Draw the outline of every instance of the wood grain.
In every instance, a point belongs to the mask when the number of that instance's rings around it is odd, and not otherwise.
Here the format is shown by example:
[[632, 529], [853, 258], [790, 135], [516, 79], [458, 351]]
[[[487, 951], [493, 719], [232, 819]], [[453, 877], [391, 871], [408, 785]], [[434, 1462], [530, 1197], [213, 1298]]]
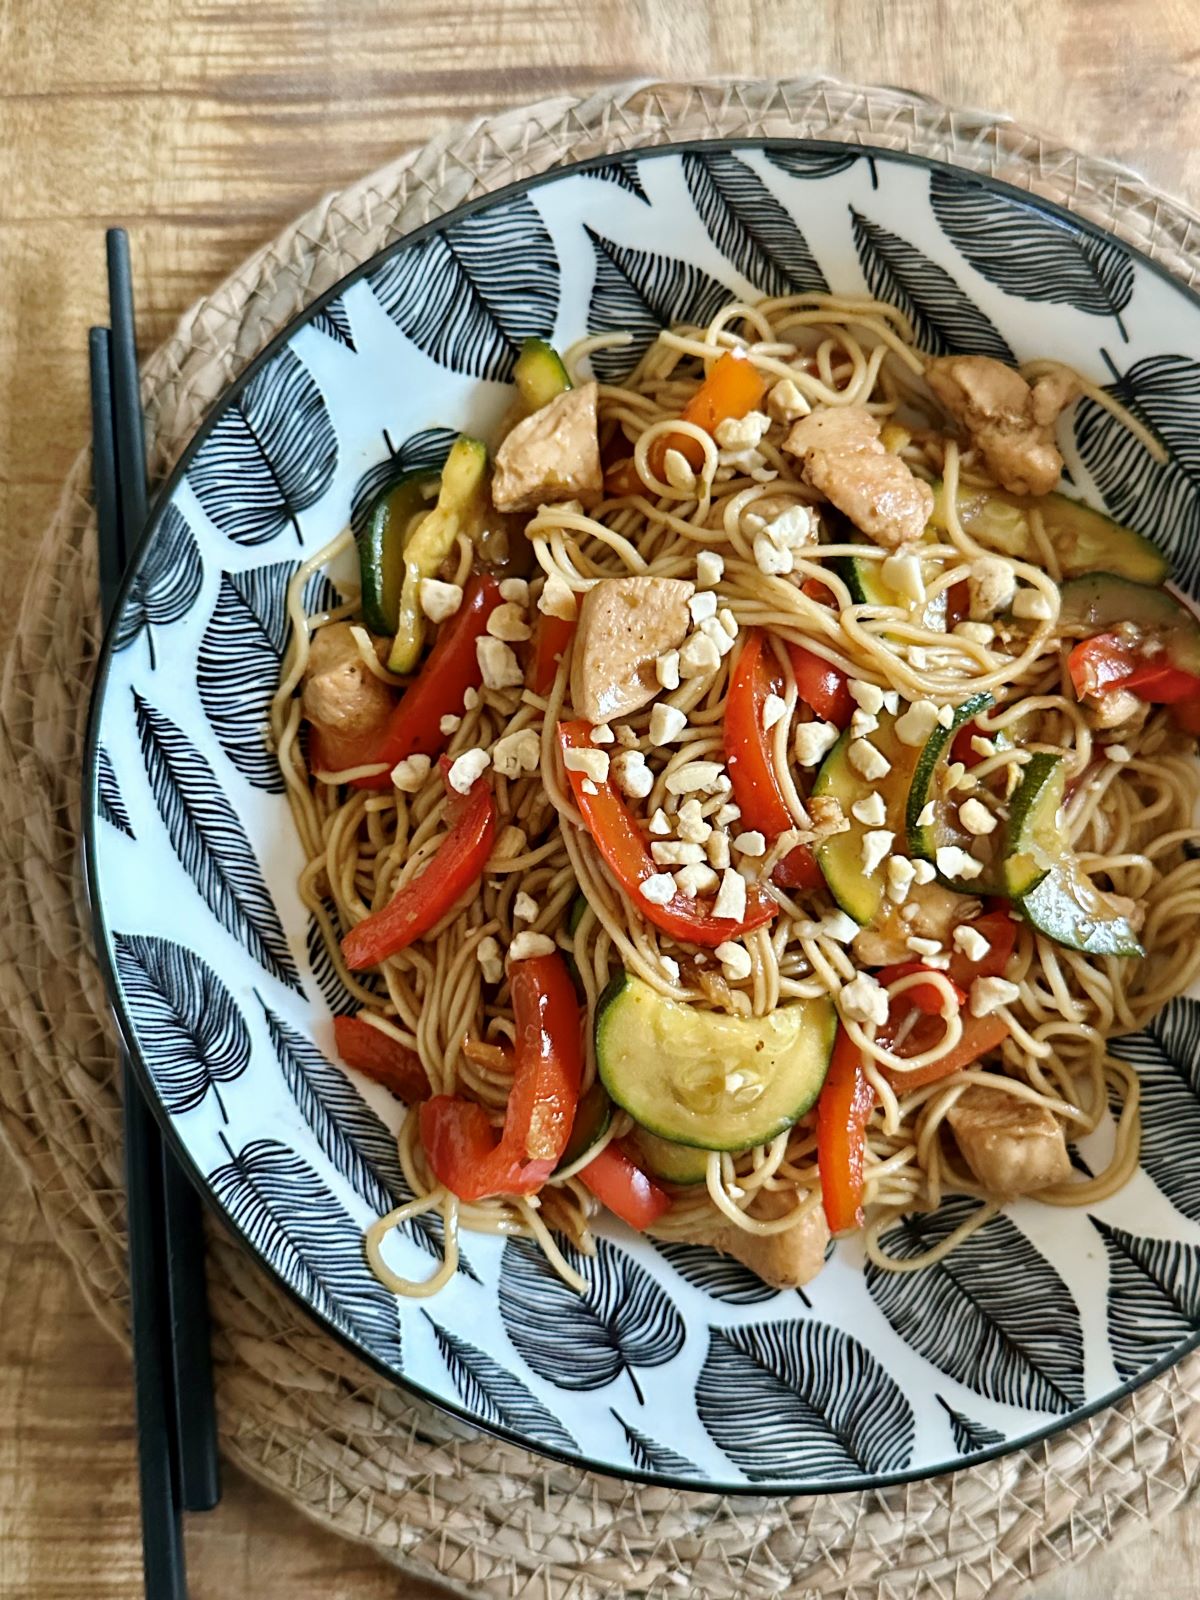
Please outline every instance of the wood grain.
[[[1004, 109], [1085, 149], [1116, 155], [1194, 204], [1200, 197], [1200, 4], [1195, 0], [1013, 0], [989, 7], [970, 0], [399, 0], [0, 0], [0, 524], [15, 560], [28, 532], [43, 525], [87, 429], [85, 328], [104, 316], [102, 228], [120, 221], [131, 231], [145, 345], [159, 342], [185, 307], [314, 200], [458, 120], [563, 91], [582, 93], [623, 77], [830, 72], [858, 81], [906, 85], [954, 103]], [[133, 1600], [141, 1591], [128, 1362], [97, 1328], [30, 1202], [0, 1161], [0, 1593], [9, 1600]], [[189, 1528], [188, 1549], [195, 1598], [320, 1596], [332, 1600], [431, 1595], [230, 1473], [221, 1510]], [[1200, 1593], [1200, 1516], [1190, 1508], [1154, 1534], [1037, 1585], [1036, 1600], [1182, 1598]]]

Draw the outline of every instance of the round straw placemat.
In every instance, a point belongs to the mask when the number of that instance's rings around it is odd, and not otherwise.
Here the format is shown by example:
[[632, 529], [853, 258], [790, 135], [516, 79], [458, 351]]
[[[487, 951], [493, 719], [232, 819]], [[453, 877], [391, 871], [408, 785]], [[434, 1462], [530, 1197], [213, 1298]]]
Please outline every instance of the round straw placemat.
[[[879, 1492], [786, 1500], [740, 1500], [626, 1484], [554, 1464], [471, 1432], [376, 1378], [318, 1330], [215, 1225], [210, 1227], [208, 1266], [222, 1445], [229, 1460], [333, 1531], [371, 1546], [390, 1562], [478, 1595], [568, 1597], [687, 1594], [699, 1597], [939, 1597], [968, 1600], [1007, 1595], [1178, 1505], [1200, 1460], [1200, 1353], [1109, 1409], [1034, 1448], [945, 1478]], [[1116, 232], [1193, 285], [1200, 271], [1200, 220], [1126, 169], [1076, 153], [990, 114], [950, 109], [915, 95], [817, 80], [626, 84], [582, 101], [564, 97], [459, 127], [315, 207], [188, 313], [143, 371], [153, 476], [164, 476], [212, 402], [271, 336], [314, 297], [392, 240], [463, 201], [570, 160], [698, 137], [812, 136], [911, 151], [956, 162], [1050, 197]], [[35, 556], [0, 689], [0, 1128], [99, 1318], [128, 1342], [119, 1091], [114, 1039], [79, 882], [80, 787], [86, 704], [98, 648], [95, 543], [87, 453], [78, 459]]]

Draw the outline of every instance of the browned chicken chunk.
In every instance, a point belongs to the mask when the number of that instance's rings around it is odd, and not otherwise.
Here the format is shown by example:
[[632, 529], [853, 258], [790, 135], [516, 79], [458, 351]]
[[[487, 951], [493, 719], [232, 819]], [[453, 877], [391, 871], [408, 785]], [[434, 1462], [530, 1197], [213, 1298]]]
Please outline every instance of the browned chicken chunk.
[[500, 512], [534, 511], [542, 504], [577, 499], [587, 506], [599, 499], [604, 489], [597, 430], [597, 384], [591, 382], [563, 393], [513, 427], [496, 452], [492, 488], [493, 503]]
[[863, 407], [844, 407], [811, 414], [794, 423], [783, 448], [804, 459], [803, 478], [850, 519], [854, 526], [880, 544], [892, 548], [921, 538], [934, 506], [931, 487], [915, 477], [904, 461], [884, 448], [879, 421]]
[[1063, 460], [1054, 439], [1054, 426], [1061, 411], [1076, 398], [1080, 390], [1072, 374], [1061, 368], [1038, 378], [1032, 388], [1019, 373], [994, 358], [978, 356], [950, 356], [929, 361], [925, 376], [935, 396], [961, 425], [1000, 485], [1012, 493], [1038, 495], [1053, 491], [1062, 472]]
[[995, 1195], [1011, 1197], [1032, 1193], [1066, 1180], [1072, 1172], [1061, 1125], [1051, 1112], [999, 1090], [970, 1084], [947, 1112], [947, 1119], [966, 1162], [980, 1184]]
[[336, 622], [320, 629], [311, 638], [301, 706], [305, 718], [318, 729], [336, 739], [356, 740], [382, 728], [395, 702], [394, 692], [371, 672], [361, 657], [348, 622]]
[[570, 690], [574, 711], [592, 723], [603, 723], [641, 708], [653, 699], [660, 689], [655, 671], [655, 658], [681, 645], [690, 627], [689, 601], [694, 591], [691, 582], [652, 576], [624, 578], [603, 580], [588, 591], [581, 605], [572, 656]]
[[[753, 1234], [732, 1224], [714, 1225], [695, 1239], [739, 1260], [766, 1283], [778, 1289], [797, 1289], [813, 1279], [822, 1268], [830, 1236], [823, 1210], [819, 1206], [800, 1221], [782, 1232], [766, 1235]], [[750, 1214], [765, 1221], [779, 1217], [795, 1208], [793, 1195], [764, 1189], [751, 1204]]]

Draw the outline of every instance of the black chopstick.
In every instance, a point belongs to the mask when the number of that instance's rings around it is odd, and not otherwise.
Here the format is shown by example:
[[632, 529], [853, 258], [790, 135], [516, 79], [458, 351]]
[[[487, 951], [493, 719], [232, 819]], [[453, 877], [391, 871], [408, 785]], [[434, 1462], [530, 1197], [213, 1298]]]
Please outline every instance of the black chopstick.
[[[170, 1389], [179, 1499], [183, 1510], [209, 1511], [219, 1500], [219, 1474], [201, 1202], [164, 1143], [158, 1160], [161, 1165], [167, 1317], [164, 1339], [170, 1360]], [[111, 326], [111, 407], [117, 468], [118, 537], [122, 554], [122, 571], [132, 554], [146, 521], [148, 503], [146, 477], [144, 421], [141, 405], [129, 240], [123, 229], [113, 228], [105, 234]]]
[[[162, 1175], [158, 1131], [138, 1087], [128, 1057], [121, 1051], [129, 1271], [144, 1575], [147, 1600], [186, 1600], [187, 1587], [177, 1477], [170, 1365], [162, 1329], [169, 1298], [157, 1230], [163, 1218]], [[93, 475], [98, 517], [101, 598], [106, 623], [116, 596], [123, 564], [119, 541], [119, 516], [111, 389], [110, 339], [108, 329], [91, 329], [89, 345], [93, 429]]]

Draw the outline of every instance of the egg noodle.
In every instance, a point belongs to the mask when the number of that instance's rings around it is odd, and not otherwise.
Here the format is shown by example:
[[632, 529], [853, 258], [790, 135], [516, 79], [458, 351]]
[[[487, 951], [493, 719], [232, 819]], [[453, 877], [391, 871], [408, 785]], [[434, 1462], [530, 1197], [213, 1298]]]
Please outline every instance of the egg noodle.
[[[805, 827], [808, 778], [789, 758], [797, 723], [806, 717], [784, 641], [802, 644], [852, 677], [944, 706], [989, 689], [997, 704], [977, 725], [997, 746], [977, 775], [1053, 751], [1065, 763], [1065, 832], [1087, 871], [1143, 909], [1141, 960], [1067, 950], [1021, 922], [1007, 976], [1020, 992], [1000, 1013], [1010, 1026], [1002, 1046], [965, 1070], [905, 1092], [902, 1076], [952, 1051], [963, 1028], [944, 972], [923, 977], [946, 1002], [941, 1040], [909, 1059], [879, 1041], [876, 1026], [843, 1016], [878, 1102], [866, 1128], [866, 1252], [879, 1266], [909, 1272], [940, 1258], [1000, 1205], [978, 1185], [942, 1126], [967, 1086], [982, 1084], [1054, 1113], [1071, 1141], [1098, 1129], [1110, 1105], [1117, 1107], [1108, 1165], [1038, 1192], [1049, 1205], [1092, 1205], [1124, 1185], [1139, 1161], [1138, 1076], [1107, 1042], [1141, 1027], [1200, 974], [1200, 860], [1193, 857], [1200, 775], [1194, 748], [1160, 707], [1121, 740], [1124, 754], [1105, 760], [1069, 684], [1065, 661], [1072, 642], [1057, 631], [1060, 570], [1036, 508], [1029, 515], [1038, 564], [1008, 558], [1015, 577], [1045, 598], [1042, 619], [992, 640], [928, 628], [909, 611], [856, 602], [834, 564], [840, 555], [882, 561], [890, 552], [871, 544], [809, 543], [795, 550], [791, 575], [765, 575], [752, 549], [766, 509], [820, 502], [782, 446], [787, 424], [773, 422], [750, 472], [722, 463], [719, 445], [679, 416], [719, 354], [740, 348], [769, 382], [790, 378], [813, 410], [853, 405], [910, 421], [889, 444], [921, 479], [944, 484], [944, 531], [920, 551], [930, 600], [966, 578], [970, 560], [991, 552], [958, 522], [957, 489], [992, 484], [978, 455], [963, 448], [928, 395], [909, 322], [896, 307], [873, 300], [810, 293], [725, 307], [707, 328], [663, 331], [625, 382], [599, 386], [600, 440], [623, 434], [650, 492], [607, 499], [589, 514], [569, 505], [543, 505], [526, 525], [536, 560], [530, 618], [545, 574], [558, 574], [580, 598], [597, 580], [636, 573], [692, 580], [701, 549], [724, 556], [718, 596], [742, 629], [760, 627], [771, 641], [787, 713], [770, 730], [775, 777], [797, 826]], [[524, 728], [540, 736], [540, 770], [514, 779], [490, 773], [501, 829], [484, 877], [468, 901], [367, 979], [346, 969], [338, 938], [423, 870], [444, 836], [444, 788], [436, 764], [417, 794], [346, 787], [350, 777], [381, 771], [315, 772], [306, 769], [299, 694], [313, 630], [356, 614], [356, 602], [306, 618], [301, 596], [308, 577], [354, 546], [349, 529], [303, 564], [288, 589], [290, 637], [270, 725], [307, 863], [299, 887], [342, 984], [374, 1025], [417, 1052], [434, 1093], [473, 1098], [501, 1125], [512, 1078], [513, 1017], [506, 982], [486, 983], [476, 952], [490, 936], [504, 949], [521, 929], [536, 930], [572, 955], [586, 1001], [584, 1089], [597, 1074], [591, 1022], [610, 973], [622, 967], [662, 995], [704, 1009], [763, 1016], [786, 1002], [839, 993], [865, 964], [820, 925], [836, 909], [829, 893], [768, 888], [780, 910], [774, 922], [745, 935], [750, 976], [732, 982], [710, 952], [701, 965], [644, 918], [604, 865], [573, 801], [556, 743], [556, 724], [569, 714], [569, 650], [549, 694], [483, 688], [449, 741], [450, 757]], [[414, 1198], [370, 1227], [366, 1249], [377, 1277], [398, 1295], [432, 1296], [454, 1276], [460, 1231], [533, 1237], [566, 1281], [586, 1287], [554, 1241], [563, 1235], [586, 1255], [595, 1249], [588, 1222], [599, 1207], [575, 1173], [599, 1145], [531, 1196], [464, 1203], [431, 1176], [413, 1112], [399, 1131], [399, 1157]], [[724, 1224], [762, 1235], [781, 1232], [822, 1204], [813, 1114], [767, 1144], [741, 1154], [709, 1153], [706, 1183], [671, 1189], [673, 1206], [650, 1230], [664, 1239], [707, 1237]], [[723, 718], [736, 647], [711, 671], [662, 696], [688, 717], [683, 735], [666, 747], [647, 743], [648, 707], [629, 718], [654, 777], [644, 816], [679, 806], [665, 780], [686, 762], [723, 759]], [[980, 1195], [986, 1203], [932, 1251], [900, 1262], [885, 1255], [879, 1235], [901, 1213], [934, 1210], [946, 1194]], [[385, 1236], [407, 1218], [435, 1210], [444, 1223], [445, 1259], [423, 1282], [398, 1278], [381, 1257]], [[656, 481], [648, 451], [660, 436], [690, 434], [704, 454], [694, 487]], [[583, 382], [591, 352], [627, 342], [625, 335], [585, 339], [566, 354], [568, 371]], [[763, 1188], [795, 1200], [781, 1216], [748, 1215]], [[513, 902], [522, 890], [536, 903], [536, 920], [517, 922]], [[460, 535], [457, 580], [468, 577], [475, 552]], [[728, 791], [701, 797], [708, 819], [729, 799]], [[581, 890], [587, 906], [569, 934], [569, 910]], [[631, 1124], [619, 1111], [605, 1137], [620, 1137]], [[386, 677], [362, 632], [363, 661]], [[1116, 410], [1104, 391], [1082, 385], [1091, 398]], [[803, 590], [816, 579], [833, 598]]]

